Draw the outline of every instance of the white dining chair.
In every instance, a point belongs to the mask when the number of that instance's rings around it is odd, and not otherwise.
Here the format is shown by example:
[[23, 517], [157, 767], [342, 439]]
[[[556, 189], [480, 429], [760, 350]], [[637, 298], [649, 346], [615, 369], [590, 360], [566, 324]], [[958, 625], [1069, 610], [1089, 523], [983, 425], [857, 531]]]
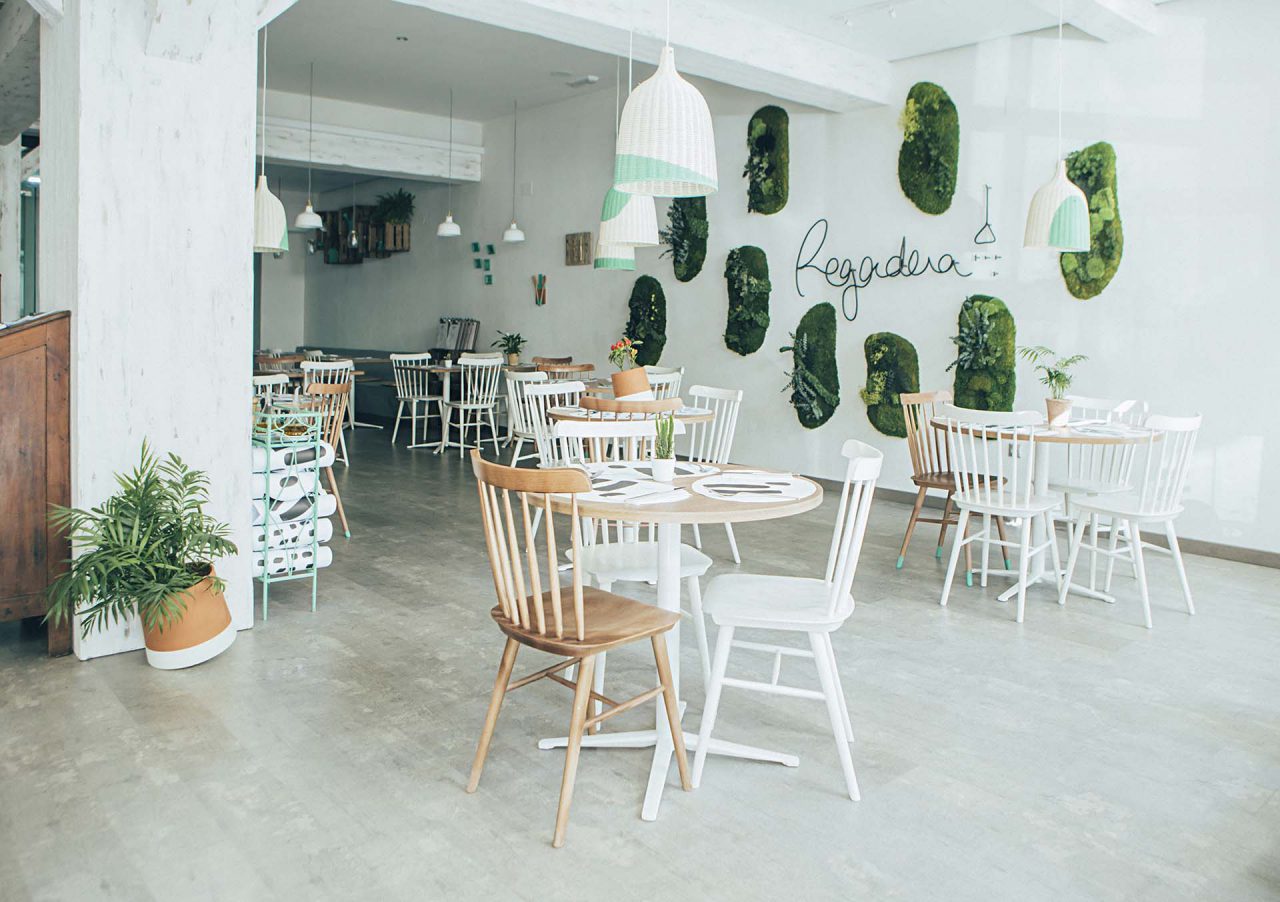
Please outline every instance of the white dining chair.
[[653, 394], [655, 399], [662, 400], [680, 396], [680, 391], [685, 367], [665, 367], [647, 364], [644, 368], [648, 376]]
[[530, 428], [537, 453], [539, 467], [548, 469], [571, 465], [561, 461], [559, 445], [552, 433], [553, 422], [549, 411], [559, 407], [577, 407], [585, 391], [585, 383], [578, 381], [550, 382], [545, 381], [532, 383], [524, 389], [524, 398], [527, 406], [524, 415], [525, 424]]
[[[459, 457], [463, 456], [467, 447], [481, 448], [482, 440], [481, 429], [486, 425], [490, 428], [494, 451], [498, 452], [497, 428], [495, 415], [499, 380], [502, 370], [502, 360], [500, 355], [463, 354], [458, 361], [460, 386], [457, 400], [446, 398], [441, 401], [443, 410], [441, 451], [450, 447], [448, 437], [455, 411], [458, 415]], [[467, 445], [467, 429], [474, 431], [475, 446]]]
[[277, 398], [291, 398], [296, 394], [288, 389], [291, 381], [287, 374], [280, 373], [253, 377], [253, 387], [255, 396], [261, 399], [264, 406], [270, 406]]
[[[841, 453], [848, 462], [823, 578], [735, 574], [719, 575], [708, 584], [703, 607], [718, 628], [707, 697], [700, 727], [693, 776], [695, 788], [700, 782], [724, 687], [728, 687], [769, 694], [825, 701], [849, 797], [856, 802], [861, 797], [848, 743], [854, 741], [852, 726], [830, 635], [852, 615], [855, 605], [852, 588], [875, 486], [884, 458], [879, 450], [853, 439], [844, 442]], [[728, 661], [733, 648], [773, 653], [772, 679], [768, 682], [726, 676]], [[813, 658], [822, 690], [818, 691], [779, 684], [783, 657]], [[807, 634], [809, 648], [734, 640], [736, 630], [742, 628]]]
[[[548, 380], [547, 373], [538, 371], [530, 372], [509, 372], [505, 376], [506, 382], [508, 409], [508, 430], [506, 445], [515, 442], [510, 465], [517, 466], [521, 460], [538, 458], [536, 436], [531, 425], [529, 403], [525, 396], [525, 389], [536, 384], [545, 384]], [[520, 454], [526, 441], [532, 446], [528, 454]]]
[[322, 361], [325, 357], [325, 353], [323, 350], [315, 349], [308, 349], [304, 351], [306, 360], [316, 362]]
[[330, 362], [305, 360], [298, 364], [303, 374], [303, 393], [312, 384], [345, 384], [350, 386], [352, 391], [348, 393], [346, 412], [347, 420], [343, 430], [339, 432], [339, 441], [338, 458], [349, 467], [349, 457], [345, 443], [345, 428], [354, 427], [354, 364], [351, 359]]
[[[1072, 534], [1065, 578], [1060, 585], [1059, 603], [1064, 605], [1081, 548], [1105, 555], [1112, 561], [1119, 559], [1130, 561], [1134, 569], [1143, 606], [1145, 626], [1150, 630], [1152, 623], [1144, 550], [1166, 551], [1173, 557], [1188, 613], [1195, 614], [1193, 599], [1173, 522], [1183, 509], [1182, 496], [1202, 418], [1153, 415], [1146, 419], [1145, 428], [1151, 430], [1137, 474], [1138, 486], [1130, 491], [1086, 496], [1075, 501], [1076, 521]], [[1105, 549], [1096, 538], [1089, 546], [1083, 542], [1085, 526], [1094, 515], [1110, 517], [1113, 524]], [[1141, 529], [1148, 524], [1163, 528], [1168, 544], [1167, 549], [1143, 542]], [[1110, 566], [1105, 590], [1110, 588]]]
[[[959, 408], [949, 404], [939, 407], [946, 426], [947, 450], [955, 479], [954, 502], [959, 512], [940, 604], [947, 604], [961, 551], [975, 541], [982, 541], [980, 577], [983, 588], [987, 585], [990, 544], [994, 544], [1003, 551], [1017, 546], [1018, 554], [1016, 622], [1023, 623], [1028, 572], [1033, 555], [1051, 553], [1055, 580], [1061, 582], [1058, 548], [1051, 515], [1058, 505], [1056, 497], [1035, 494], [1036, 428], [1044, 419], [1037, 411], [999, 412]], [[1018, 542], [1007, 541], [992, 533], [992, 518], [1018, 521]], [[1038, 518], [1044, 523], [1045, 541], [1031, 545], [1033, 521]], [[982, 517], [982, 528], [971, 536], [968, 532], [969, 519], [974, 515]], [[972, 570], [965, 581], [972, 585]]]
[[[706, 423], [690, 423], [689, 430], [688, 460], [692, 462], [720, 465], [729, 463], [743, 392], [738, 390], [695, 385], [687, 393], [689, 406], [697, 408], [708, 409], [713, 412], [713, 419]], [[740, 564], [741, 560], [732, 524], [724, 523], [732, 557], [735, 563]], [[694, 547], [703, 548], [699, 525], [693, 524]]]
[[[421, 367], [430, 366], [431, 356], [427, 351], [418, 353], [390, 354], [398, 405], [391, 441], [393, 446], [396, 441], [399, 427], [408, 404], [411, 423], [411, 435], [409, 447], [417, 447], [420, 443], [418, 439], [419, 405], [423, 405], [422, 424], [422, 436], [425, 441], [429, 428], [429, 421], [433, 416], [443, 423], [443, 413], [440, 403], [444, 398], [439, 394], [432, 394], [429, 390], [429, 372]], [[436, 413], [432, 414], [432, 404], [436, 404]]]

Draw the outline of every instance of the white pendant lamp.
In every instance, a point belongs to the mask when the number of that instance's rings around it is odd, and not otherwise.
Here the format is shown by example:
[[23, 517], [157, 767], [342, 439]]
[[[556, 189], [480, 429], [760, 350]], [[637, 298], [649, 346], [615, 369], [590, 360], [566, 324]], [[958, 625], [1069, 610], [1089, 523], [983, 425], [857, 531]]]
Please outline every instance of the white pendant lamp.
[[[598, 240], [601, 245], [657, 246], [659, 242], [655, 200], [652, 196], [623, 193], [611, 187], [606, 193], [602, 206]], [[616, 86], [614, 132], [617, 141], [620, 98], [620, 60], [616, 67]], [[628, 79], [630, 92], [630, 58]]]
[[1058, 160], [1054, 177], [1035, 192], [1029, 209], [1024, 236], [1024, 248], [1049, 248], [1061, 251], [1088, 251], [1090, 246], [1090, 226], [1088, 204], [1084, 194], [1068, 177], [1065, 161], [1062, 157], [1063, 15], [1062, 0], [1059, 1], [1058, 46]]
[[307, 174], [308, 178], [307, 195], [307, 200], [305, 208], [295, 219], [294, 224], [295, 228], [304, 229], [323, 229], [323, 222], [320, 216], [314, 211], [311, 198], [312, 192], [312, 146], [314, 91], [314, 62], [310, 63], [309, 87], [308, 151], [308, 165]]
[[631, 93], [623, 109], [616, 147], [614, 186], [619, 192], [660, 197], [701, 196], [714, 193], [718, 186], [712, 118], [706, 101], [694, 86], [681, 77], [676, 69], [673, 49], [670, 45], [670, 2], [667, 7], [668, 40], [661, 53], [657, 71]]
[[276, 253], [288, 250], [287, 221], [283, 205], [277, 197], [270, 192], [265, 175], [265, 134], [267, 67], [267, 28], [264, 26], [262, 65], [263, 70], [260, 169], [254, 196], [254, 253]]
[[635, 249], [633, 245], [617, 244], [607, 244], [598, 240], [595, 249], [593, 268], [597, 270], [620, 270], [635, 271]]
[[502, 240], [506, 243], [520, 243], [525, 241], [525, 233], [517, 226], [516, 209], [516, 195], [517, 191], [516, 176], [516, 167], [518, 144], [518, 101], [513, 101], [513, 143], [512, 166], [512, 210], [513, 214], [511, 225], [504, 231]]
[[452, 238], [461, 236], [460, 226], [454, 222], [452, 215], [452, 177], [453, 125], [453, 91], [450, 87], [449, 96], [449, 134], [448, 157], [448, 210], [445, 220], [441, 222], [437, 228], [437, 237], [444, 238]]

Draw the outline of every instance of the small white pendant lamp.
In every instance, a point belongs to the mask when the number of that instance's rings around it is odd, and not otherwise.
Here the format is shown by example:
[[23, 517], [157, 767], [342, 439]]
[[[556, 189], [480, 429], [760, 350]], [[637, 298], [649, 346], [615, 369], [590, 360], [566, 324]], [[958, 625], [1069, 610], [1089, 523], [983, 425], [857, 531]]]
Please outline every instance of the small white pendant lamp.
[[1088, 205], [1084, 192], [1068, 178], [1065, 161], [1062, 157], [1063, 21], [1062, 0], [1059, 1], [1058, 46], [1058, 160], [1054, 177], [1035, 192], [1029, 209], [1024, 236], [1024, 247], [1033, 249], [1050, 248], [1061, 251], [1088, 251], [1090, 247], [1090, 225]]
[[437, 237], [446, 238], [452, 238], [461, 236], [460, 226], [454, 222], [451, 209], [452, 203], [452, 153], [453, 147], [452, 143], [453, 137], [453, 91], [450, 87], [449, 96], [449, 134], [448, 157], [448, 210], [445, 220], [441, 222], [437, 228]]
[[323, 222], [321, 218], [314, 210], [312, 204], [312, 145], [313, 123], [314, 89], [314, 61], [310, 64], [309, 85], [308, 154], [308, 166], [307, 173], [308, 177], [307, 200], [305, 208], [295, 219], [294, 224], [295, 228], [304, 229], [323, 229]]
[[[603, 245], [657, 246], [659, 242], [655, 200], [652, 196], [623, 193], [612, 187], [607, 190], [602, 206], [598, 242]], [[614, 130], [616, 143], [618, 132], [618, 111], [620, 104], [620, 62], [616, 67], [616, 88]], [[631, 64], [629, 58], [629, 94]]]
[[622, 270], [631, 271], [635, 270], [635, 249], [633, 245], [607, 244], [598, 240], [595, 249], [593, 268], [597, 270]]
[[512, 166], [512, 207], [513, 215], [511, 225], [504, 231], [502, 240], [506, 243], [520, 243], [525, 241], [525, 233], [517, 226], [516, 209], [516, 195], [517, 191], [516, 174], [516, 167], [518, 144], [518, 101], [513, 101], [513, 143]]
[[619, 192], [660, 197], [701, 196], [714, 193], [718, 186], [712, 118], [706, 101], [696, 88], [679, 75], [674, 62], [674, 51], [670, 44], [670, 4], [667, 0], [667, 42], [662, 51], [657, 71], [631, 93], [623, 109], [616, 147], [614, 186]]
[[270, 192], [265, 175], [265, 136], [267, 69], [267, 27], [263, 28], [263, 68], [260, 170], [254, 194], [254, 253], [276, 253], [288, 250], [287, 221], [283, 205], [277, 197]]

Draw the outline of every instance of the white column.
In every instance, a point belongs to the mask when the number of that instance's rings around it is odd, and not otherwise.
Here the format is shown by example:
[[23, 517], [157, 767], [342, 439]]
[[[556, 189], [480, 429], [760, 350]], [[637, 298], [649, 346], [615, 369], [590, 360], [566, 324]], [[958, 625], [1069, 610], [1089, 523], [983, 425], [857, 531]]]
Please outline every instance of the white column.
[[21, 232], [20, 228], [21, 186], [21, 141], [19, 137], [7, 145], [0, 145], [0, 322], [6, 322], [17, 318], [21, 307], [21, 283], [19, 267]]
[[[249, 559], [249, 411], [252, 350], [252, 212], [257, 0], [65, 0], [63, 17], [41, 24], [41, 186], [40, 297], [43, 310], [72, 310], [72, 501], [77, 506], [91, 506], [113, 492], [113, 474], [135, 464], [144, 437], [160, 453], [172, 451], [211, 477], [210, 514], [231, 524], [240, 555], [218, 563], [236, 626], [250, 627], [253, 615]], [[77, 640], [76, 653], [83, 658], [141, 647], [140, 628], [135, 624]], [[164, 41], [150, 40], [154, 22], [165, 23]]]

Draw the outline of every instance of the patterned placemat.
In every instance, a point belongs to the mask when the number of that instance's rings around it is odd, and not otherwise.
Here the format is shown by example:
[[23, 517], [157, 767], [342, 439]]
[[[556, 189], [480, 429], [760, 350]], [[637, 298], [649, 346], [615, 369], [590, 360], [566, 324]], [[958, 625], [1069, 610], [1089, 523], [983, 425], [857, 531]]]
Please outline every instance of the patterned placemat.
[[763, 503], [804, 498], [816, 492], [816, 486], [812, 483], [789, 474], [747, 473], [727, 471], [696, 481], [691, 488], [700, 495], [718, 500], [746, 503]]

